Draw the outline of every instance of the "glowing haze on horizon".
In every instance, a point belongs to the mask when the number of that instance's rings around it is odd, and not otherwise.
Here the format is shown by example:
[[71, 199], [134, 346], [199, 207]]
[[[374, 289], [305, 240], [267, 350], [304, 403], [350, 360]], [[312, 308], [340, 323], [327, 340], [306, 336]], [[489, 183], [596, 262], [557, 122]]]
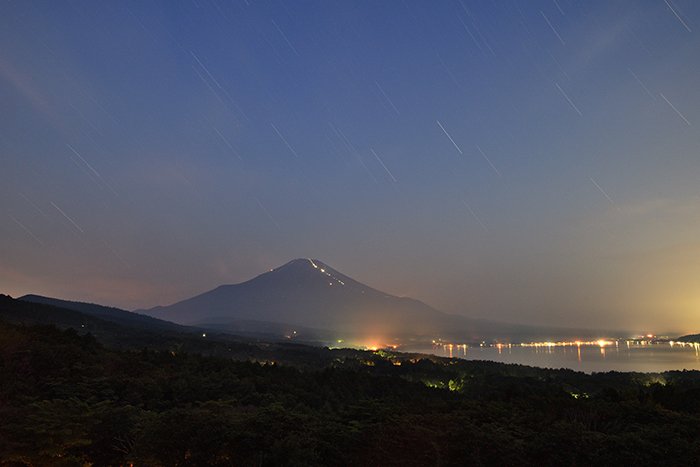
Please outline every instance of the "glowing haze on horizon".
[[297, 257], [316, 257], [351, 277], [392, 294], [412, 296], [444, 311], [513, 322], [581, 327], [700, 331], [700, 38], [700, 2], [687, 0], [637, 2], [507, 1], [307, 2], [198, 0], [190, 2], [2, 2], [0, 14], [0, 294], [36, 293], [133, 309], [171, 303], [223, 284], [240, 282]]

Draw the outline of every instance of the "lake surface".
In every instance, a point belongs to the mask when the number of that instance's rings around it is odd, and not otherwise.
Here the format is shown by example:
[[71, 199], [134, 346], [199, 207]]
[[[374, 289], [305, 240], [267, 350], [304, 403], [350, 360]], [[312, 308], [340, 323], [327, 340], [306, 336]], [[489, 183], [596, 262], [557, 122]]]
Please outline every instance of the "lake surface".
[[490, 346], [436, 345], [428, 347], [402, 348], [401, 351], [428, 353], [444, 357], [456, 357], [471, 360], [486, 360], [507, 363], [514, 363], [545, 368], [567, 368], [588, 373], [609, 371], [640, 372], [660, 372], [674, 370], [700, 370], [700, 345], [659, 343], [642, 345], [638, 344], [628, 344], [624, 341], [603, 346], [594, 345], [536, 346]]

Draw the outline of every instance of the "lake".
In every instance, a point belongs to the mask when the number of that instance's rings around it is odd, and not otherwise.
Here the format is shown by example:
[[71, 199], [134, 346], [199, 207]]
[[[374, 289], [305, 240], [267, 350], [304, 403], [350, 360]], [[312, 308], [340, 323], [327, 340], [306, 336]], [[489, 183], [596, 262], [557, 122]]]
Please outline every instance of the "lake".
[[663, 343], [629, 344], [625, 341], [609, 342], [604, 345], [545, 345], [529, 346], [511, 345], [491, 346], [435, 345], [428, 347], [402, 348], [401, 351], [428, 353], [444, 357], [456, 357], [471, 360], [486, 360], [507, 363], [513, 363], [545, 368], [567, 368], [588, 373], [609, 371], [640, 372], [660, 372], [674, 370], [700, 370], [700, 345], [696, 344]]

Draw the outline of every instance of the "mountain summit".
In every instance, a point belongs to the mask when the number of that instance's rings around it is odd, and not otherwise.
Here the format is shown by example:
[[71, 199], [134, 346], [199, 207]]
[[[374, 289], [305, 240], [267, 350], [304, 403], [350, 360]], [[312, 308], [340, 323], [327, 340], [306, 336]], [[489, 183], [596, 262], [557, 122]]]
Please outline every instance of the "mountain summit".
[[440, 312], [420, 301], [390, 295], [363, 284], [343, 274], [317, 259], [304, 258], [293, 260], [243, 283], [220, 286], [210, 291], [168, 306], [153, 308], [144, 312], [149, 315], [183, 324], [218, 323], [222, 324], [250, 320], [289, 324], [349, 333], [395, 335], [432, 335], [461, 324], [460, 328], [466, 328], [469, 320]]

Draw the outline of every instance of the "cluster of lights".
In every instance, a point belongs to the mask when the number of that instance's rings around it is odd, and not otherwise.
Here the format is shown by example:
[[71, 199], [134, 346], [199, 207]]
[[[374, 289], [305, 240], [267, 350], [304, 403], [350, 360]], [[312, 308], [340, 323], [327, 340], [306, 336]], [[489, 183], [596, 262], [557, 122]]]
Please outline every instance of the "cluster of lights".
[[700, 357], [700, 343], [696, 342], [684, 342], [670, 341], [669, 343], [671, 347], [678, 346], [683, 348], [688, 347], [693, 348], [695, 351], [696, 357]]
[[[497, 348], [499, 351], [505, 348], [509, 349], [515, 346], [537, 348], [570, 347], [581, 347], [588, 346], [604, 348], [610, 346], [619, 347], [620, 340], [615, 340], [600, 338], [600, 339], [588, 341], [579, 340], [573, 341], [545, 341], [541, 342], [509, 343], [490, 343], [482, 342], [477, 345], [480, 347], [490, 347]], [[655, 336], [650, 335], [639, 338], [629, 339], [624, 341], [627, 346], [636, 345], [642, 346], [653, 345], [667, 342], [670, 346], [687, 347], [692, 348], [700, 353], [700, 343], [696, 342], [670, 341], [657, 341]], [[446, 342], [441, 339], [432, 339], [433, 346], [440, 346], [447, 350], [467, 348], [469, 344], [457, 344]]]
[[[432, 345], [436, 347], [441, 347], [452, 355], [454, 350], [460, 351], [466, 353], [468, 348], [474, 346], [496, 348], [500, 352], [504, 349], [511, 349], [515, 347], [551, 349], [557, 347], [574, 347], [579, 348], [579, 353], [581, 347], [599, 347], [604, 355], [605, 348], [610, 346], [619, 347], [621, 341], [616, 339], [602, 338], [594, 340], [556, 341], [529, 342], [517, 343], [487, 343], [485, 340], [477, 344], [462, 344], [450, 343], [439, 338], [432, 340]], [[662, 343], [655, 340], [657, 336], [649, 335], [622, 341], [629, 347], [632, 345], [649, 345]], [[371, 351], [376, 351], [384, 349], [389, 350], [396, 350], [400, 346], [393, 344], [378, 344], [375, 342], [364, 344], [364, 348]], [[672, 346], [693, 348], [700, 356], [700, 343], [693, 342], [671, 341], [662, 341]], [[345, 342], [341, 339], [338, 339], [337, 343]]]
[[[584, 341], [580, 340], [572, 341], [555, 341], [516, 343], [487, 343], [483, 341], [479, 343], [479, 347], [487, 347], [496, 348], [500, 355], [504, 349], [511, 349], [514, 347], [521, 347], [538, 349], [543, 348], [550, 351], [555, 347], [575, 347], [578, 349], [579, 361], [581, 360], [581, 347], [586, 346], [592, 346], [599, 347], [602, 355], [605, 356], [605, 351], [606, 347], [613, 345], [618, 348], [618, 341], [601, 338], [593, 341]], [[450, 359], [454, 356], [453, 351], [456, 346], [458, 353], [462, 350], [466, 356], [468, 344], [455, 344], [444, 342], [442, 339], [432, 340], [433, 346], [442, 346], [444, 351], [448, 351]]]
[[570, 347], [574, 346], [578, 347], [585, 346], [598, 346], [602, 348], [607, 346], [614, 345], [618, 345], [617, 341], [608, 340], [604, 339], [599, 339], [594, 341], [579, 341], [581, 340], [566, 342], [536, 342], [524, 343], [518, 344], [522, 347], [543, 347], [547, 348], [554, 347]]
[[672, 346], [676, 346], [687, 347], [685, 346], [696, 348], [700, 348], [700, 343], [696, 342], [691, 342], [675, 341], [671, 341], [668, 343]]
[[[618, 345], [618, 340], [598, 339], [593, 341], [583, 341], [579, 340], [575, 341], [559, 341], [531, 342], [515, 344], [511, 343], [494, 343], [490, 344], [482, 341], [479, 345], [481, 347], [494, 347], [499, 349], [508, 348], [512, 348], [513, 346], [542, 348], [559, 347], [569, 347], [574, 346], [578, 347], [585, 346], [595, 346], [604, 347], [612, 345]], [[432, 344], [436, 346], [442, 346], [445, 348], [465, 348], [469, 346], [466, 344], [456, 344], [443, 342], [440, 338], [437, 340], [432, 340]]]
[[[462, 344], [452, 343], [439, 338], [431, 340], [435, 348], [442, 348], [448, 358], [461, 357], [466, 358], [469, 347], [494, 348], [501, 354], [505, 348], [508, 352], [514, 347], [528, 348], [542, 349], [547, 353], [552, 353], [554, 348], [563, 348], [572, 347], [576, 349], [579, 365], [582, 361], [582, 347], [592, 347], [600, 349], [601, 358], [606, 358], [606, 353], [612, 345], [613, 349], [619, 349], [621, 343], [625, 343], [628, 349], [632, 346], [639, 346], [668, 344], [672, 347], [688, 348], [694, 349], [696, 358], [700, 359], [700, 343], [694, 342], [671, 341], [666, 338], [658, 338], [652, 335], [646, 335], [625, 339], [600, 338], [593, 340], [551, 341], [515, 343], [487, 342], [483, 341], [471, 344]], [[382, 344], [375, 341], [369, 341], [359, 347], [373, 352], [385, 358], [394, 365], [401, 365], [401, 358], [390, 351], [399, 349], [400, 344]], [[587, 398], [587, 394], [571, 394], [576, 398], [582, 397]], [[372, 367], [375, 363], [372, 359], [363, 363]], [[337, 339], [335, 343], [340, 344], [344, 343], [344, 339]], [[386, 350], [390, 353], [382, 353]], [[410, 361], [415, 362], [412, 358]]]
[[364, 348], [368, 350], [375, 351], [375, 352], [379, 350], [386, 349], [396, 350], [398, 349], [398, 345], [393, 344], [389, 344], [381, 345], [373, 343], [371, 343], [364, 346]]

